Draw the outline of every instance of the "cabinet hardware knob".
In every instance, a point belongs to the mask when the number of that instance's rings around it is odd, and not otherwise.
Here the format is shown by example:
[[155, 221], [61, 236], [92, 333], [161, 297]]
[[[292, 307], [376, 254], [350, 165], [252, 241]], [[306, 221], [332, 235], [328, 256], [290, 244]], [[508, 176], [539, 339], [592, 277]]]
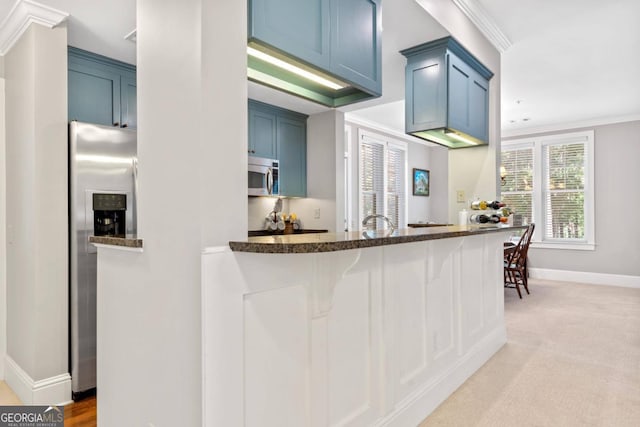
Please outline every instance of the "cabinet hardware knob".
[[119, 122], [114, 122], [113, 125], [114, 127], [118, 127], [119, 126]]
[[126, 123], [122, 125], [122, 128], [127, 128], [128, 127], [128, 123], [127, 125]]

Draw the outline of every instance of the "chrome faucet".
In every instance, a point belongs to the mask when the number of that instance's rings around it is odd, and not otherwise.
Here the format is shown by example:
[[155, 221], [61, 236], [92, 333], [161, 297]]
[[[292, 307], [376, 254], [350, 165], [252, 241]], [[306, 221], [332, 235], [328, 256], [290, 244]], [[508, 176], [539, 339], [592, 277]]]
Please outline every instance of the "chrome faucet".
[[395, 226], [391, 220], [385, 216], [380, 214], [374, 214], [366, 216], [363, 220], [361, 225], [366, 226], [368, 222], [372, 219], [377, 218], [383, 219], [389, 226], [391, 231], [395, 230]]

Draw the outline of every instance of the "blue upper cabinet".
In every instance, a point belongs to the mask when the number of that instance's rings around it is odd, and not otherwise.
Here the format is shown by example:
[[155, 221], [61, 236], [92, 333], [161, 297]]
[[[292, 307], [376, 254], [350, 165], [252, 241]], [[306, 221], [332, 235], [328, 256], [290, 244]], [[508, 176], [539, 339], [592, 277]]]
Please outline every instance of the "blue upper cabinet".
[[249, 130], [249, 155], [279, 160], [280, 195], [288, 197], [306, 197], [306, 121], [308, 116], [278, 107], [253, 100], [248, 100], [249, 116], [248, 120]]
[[123, 127], [137, 128], [137, 95], [136, 76], [134, 72], [122, 73], [120, 82], [121, 90], [121, 122]]
[[249, 102], [249, 114], [248, 121], [249, 125], [248, 148], [248, 152], [250, 156], [262, 157], [270, 159], [277, 159], [276, 122], [276, 115], [275, 111], [264, 106], [265, 105], [251, 100]]
[[463, 148], [489, 144], [489, 81], [494, 74], [452, 38], [447, 37], [435, 41], [404, 50], [400, 52], [407, 57], [407, 65], [405, 71], [405, 97], [406, 133], [452, 148]]
[[287, 117], [286, 115], [277, 117], [278, 150], [280, 187], [281, 195], [291, 197], [306, 197], [306, 117]]
[[75, 48], [69, 46], [68, 51], [68, 120], [76, 120], [110, 126], [137, 128], [136, 70], [134, 66]]
[[[379, 96], [382, 92], [381, 59], [381, 0], [248, 0], [249, 13], [248, 28], [248, 75], [249, 79], [331, 107], [336, 107]], [[291, 71], [291, 65], [303, 72]], [[308, 77], [309, 72], [316, 77]], [[282, 68], [283, 62], [289, 65]]]
[[332, 54], [331, 71], [344, 79], [380, 94], [382, 93], [381, 65], [381, 15], [380, 10], [381, 0], [331, 0], [331, 26], [332, 30], [331, 49]]
[[280, 50], [309, 63], [328, 70], [330, 64], [329, 45], [330, 26], [329, 15], [329, 0], [250, 0], [249, 4], [251, 21], [249, 27], [249, 38], [259, 40], [273, 48]]

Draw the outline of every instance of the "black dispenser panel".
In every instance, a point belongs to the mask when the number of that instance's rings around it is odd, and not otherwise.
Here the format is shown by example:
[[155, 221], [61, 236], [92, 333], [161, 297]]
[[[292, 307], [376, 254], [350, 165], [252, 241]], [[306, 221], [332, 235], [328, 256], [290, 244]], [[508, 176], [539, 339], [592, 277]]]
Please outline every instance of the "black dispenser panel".
[[126, 231], [126, 194], [102, 193], [93, 193], [93, 200], [94, 222], [94, 236], [104, 236], [125, 237]]

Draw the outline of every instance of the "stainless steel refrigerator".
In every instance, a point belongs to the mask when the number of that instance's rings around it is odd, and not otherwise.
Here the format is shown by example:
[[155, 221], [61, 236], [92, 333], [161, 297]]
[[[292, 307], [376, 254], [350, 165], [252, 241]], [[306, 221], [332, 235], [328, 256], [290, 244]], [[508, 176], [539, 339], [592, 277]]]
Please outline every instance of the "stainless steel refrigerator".
[[97, 265], [96, 248], [88, 242], [88, 236], [96, 234], [110, 234], [104, 231], [95, 233], [101, 227], [108, 229], [111, 220], [99, 218], [100, 209], [105, 209], [103, 200], [116, 198], [123, 202], [119, 227], [122, 233], [132, 234], [136, 233], [136, 188], [137, 160], [136, 131], [73, 121], [69, 125], [69, 189], [70, 307], [70, 359], [73, 397], [96, 387], [96, 281]]

